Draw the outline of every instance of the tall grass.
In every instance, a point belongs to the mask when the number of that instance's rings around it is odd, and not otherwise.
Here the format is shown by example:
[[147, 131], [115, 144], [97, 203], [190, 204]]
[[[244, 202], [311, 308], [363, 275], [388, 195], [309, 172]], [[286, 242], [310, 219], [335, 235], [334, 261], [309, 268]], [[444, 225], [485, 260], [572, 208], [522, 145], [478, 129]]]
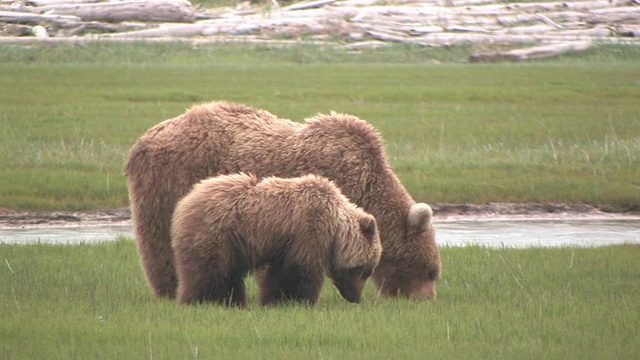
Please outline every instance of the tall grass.
[[333, 110], [354, 114], [372, 123], [383, 134], [392, 165], [415, 199], [431, 202], [565, 202], [635, 206], [640, 205], [640, 114], [638, 77], [640, 50], [630, 47], [602, 46], [578, 57], [572, 56], [550, 61], [520, 64], [462, 65], [459, 60], [468, 56], [469, 49], [439, 50], [399, 46], [354, 54], [338, 48], [305, 45], [280, 48], [261, 45], [223, 44], [194, 48], [185, 44], [93, 44], [69, 46], [4, 46], [0, 48], [0, 79], [5, 90], [0, 100], [0, 207], [30, 210], [51, 210], [127, 206], [127, 191], [122, 169], [130, 147], [146, 129], [165, 119], [178, 115], [193, 104], [218, 99], [237, 101], [268, 110], [280, 116], [298, 120], [317, 113]]
[[241, 358], [283, 358], [352, 359], [426, 358], [502, 359], [634, 358], [640, 350], [637, 325], [640, 320], [640, 286], [637, 281], [639, 246], [618, 246], [593, 249], [527, 249], [442, 248], [445, 265], [437, 302], [419, 302], [379, 298], [370, 283], [366, 286], [364, 303], [357, 305], [346, 303], [328, 281], [317, 308], [295, 306], [267, 309], [256, 306], [256, 284], [250, 280], [251, 309], [247, 310], [228, 309], [210, 305], [193, 307], [180, 306], [172, 302], [154, 299], [143, 277], [134, 243], [126, 238], [117, 242], [94, 246], [1, 245], [0, 288], [0, 351], [6, 359], [106, 358], [200, 359]]

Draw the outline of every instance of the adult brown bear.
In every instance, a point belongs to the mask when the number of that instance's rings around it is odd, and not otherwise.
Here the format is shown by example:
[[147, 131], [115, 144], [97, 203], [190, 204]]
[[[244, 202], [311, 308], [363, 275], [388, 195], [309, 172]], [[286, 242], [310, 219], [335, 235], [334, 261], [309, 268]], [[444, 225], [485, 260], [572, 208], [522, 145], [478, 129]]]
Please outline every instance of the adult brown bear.
[[441, 268], [439, 250], [435, 240], [435, 231], [432, 225], [432, 211], [429, 205], [414, 201], [391, 169], [385, 154], [383, 140], [374, 128], [366, 122], [353, 116], [334, 113], [312, 117], [304, 124], [278, 118], [270, 113], [239, 104], [224, 102], [214, 102], [193, 107], [178, 117], [164, 121], [148, 130], [132, 148], [125, 170], [128, 180], [135, 233], [143, 267], [149, 282], [157, 296], [176, 297], [177, 281], [170, 235], [171, 220], [175, 205], [198, 181], [214, 175], [246, 172], [259, 176], [296, 177], [310, 173], [324, 176], [332, 180], [351, 201], [376, 217], [383, 250], [382, 257], [373, 277], [382, 294], [392, 296], [406, 296], [432, 299], [436, 297], [436, 284]]
[[208, 302], [247, 307], [247, 300], [244, 278], [253, 270], [266, 269], [260, 275], [261, 302], [265, 306], [287, 301], [295, 301], [313, 305], [317, 303], [326, 274], [331, 278], [343, 297], [350, 302], [360, 302], [364, 285], [378, 263], [382, 251], [375, 218], [350, 202], [333, 183], [325, 178], [313, 175], [291, 178], [266, 177], [261, 180], [252, 175], [240, 173], [209, 178], [197, 183], [192, 191], [179, 201], [174, 212], [172, 224], [172, 242], [178, 279], [177, 302], [190, 304]]

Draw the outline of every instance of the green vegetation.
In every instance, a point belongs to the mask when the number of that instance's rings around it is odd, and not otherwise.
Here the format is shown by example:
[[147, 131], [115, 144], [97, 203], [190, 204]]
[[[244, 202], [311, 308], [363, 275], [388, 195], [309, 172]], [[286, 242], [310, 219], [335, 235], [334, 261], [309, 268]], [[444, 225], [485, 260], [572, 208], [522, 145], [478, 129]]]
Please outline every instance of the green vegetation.
[[384, 136], [392, 165], [415, 199], [431, 202], [562, 202], [637, 206], [640, 202], [640, 49], [629, 46], [602, 46], [584, 54], [540, 62], [520, 64], [461, 64], [469, 56], [469, 49], [444, 50], [399, 46], [355, 54], [337, 47], [304, 45], [284, 47], [244, 44], [219, 44], [194, 48], [186, 44], [93, 44], [77, 45], [0, 46], [0, 81], [4, 90], [0, 102], [0, 207], [27, 210], [70, 210], [127, 206], [127, 192], [123, 169], [129, 149], [145, 130], [163, 120], [180, 114], [194, 103], [222, 99], [245, 103], [296, 120], [331, 110], [354, 114], [374, 124]]
[[[194, 103], [223, 99], [246, 103], [294, 120], [332, 110], [354, 114], [373, 123], [384, 136], [392, 165], [411, 193], [419, 200], [434, 202], [565, 202], [637, 206], [640, 202], [640, 48], [606, 45], [580, 55], [526, 64], [463, 64], [471, 49], [431, 49], [402, 46], [353, 53], [339, 48], [302, 45], [281, 48], [243, 44], [220, 44], [195, 48], [185, 44], [95, 44], [79, 45], [0, 46], [0, 207], [28, 210], [66, 210], [127, 206], [126, 182], [122, 172], [129, 149], [144, 131], [160, 121], [178, 115]], [[256, 306], [247, 311], [211, 306], [186, 307], [153, 298], [144, 278], [134, 242], [127, 238], [109, 244], [70, 246], [0, 244], [0, 353], [6, 359], [201, 359], [250, 358], [283, 359], [384, 359], [395, 358], [496, 359], [635, 358], [640, 351], [637, 326], [640, 321], [639, 246], [616, 246], [593, 249], [525, 249], [443, 248], [444, 275], [440, 282], [437, 303], [379, 298], [372, 284], [368, 284], [363, 305], [346, 304], [328, 282], [317, 308], [295, 306], [267, 309]], [[250, 280], [251, 303], [255, 304], [256, 284]]]
[[419, 302], [379, 298], [370, 282], [365, 290], [365, 302], [356, 306], [341, 299], [330, 282], [326, 282], [320, 304], [312, 309], [293, 305], [265, 310], [255, 304], [257, 290], [253, 281], [249, 283], [252, 304], [249, 310], [228, 309], [211, 305], [186, 308], [168, 300], [154, 300], [143, 277], [134, 243], [126, 238], [117, 242], [98, 245], [62, 246], [40, 245], [0, 245], [3, 265], [0, 269], [0, 339], [0, 351], [6, 359], [224, 359], [230, 358], [257, 359], [386, 359], [393, 358], [422, 359], [426, 357], [445, 359], [565, 359], [569, 358], [632, 359], [640, 352], [637, 326], [640, 321], [640, 287], [638, 281], [640, 246], [618, 246], [593, 249], [527, 249], [442, 248], [442, 255], [446, 262], [437, 302]]

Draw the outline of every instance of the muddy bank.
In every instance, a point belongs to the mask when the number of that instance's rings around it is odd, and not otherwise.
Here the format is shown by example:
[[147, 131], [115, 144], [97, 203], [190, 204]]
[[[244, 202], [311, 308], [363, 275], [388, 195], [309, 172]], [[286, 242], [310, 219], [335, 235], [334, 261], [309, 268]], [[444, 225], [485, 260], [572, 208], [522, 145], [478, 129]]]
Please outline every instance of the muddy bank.
[[4, 228], [21, 227], [47, 227], [97, 225], [103, 225], [125, 223], [130, 222], [131, 215], [129, 208], [123, 208], [107, 210], [100, 210], [78, 211], [71, 212], [67, 211], [45, 212], [22, 212], [5, 209], [0, 208], [0, 229]]
[[[612, 206], [595, 206], [580, 204], [544, 204], [532, 203], [522, 204], [500, 203], [490, 203], [488, 204], [433, 204], [436, 222], [442, 222], [468, 220], [493, 220], [544, 219], [611, 219], [640, 218], [640, 207], [627, 208]], [[115, 224], [130, 224], [131, 216], [129, 208], [123, 208], [106, 210], [41, 212], [20, 212], [0, 208], [0, 228], [30, 227], [93, 226]]]

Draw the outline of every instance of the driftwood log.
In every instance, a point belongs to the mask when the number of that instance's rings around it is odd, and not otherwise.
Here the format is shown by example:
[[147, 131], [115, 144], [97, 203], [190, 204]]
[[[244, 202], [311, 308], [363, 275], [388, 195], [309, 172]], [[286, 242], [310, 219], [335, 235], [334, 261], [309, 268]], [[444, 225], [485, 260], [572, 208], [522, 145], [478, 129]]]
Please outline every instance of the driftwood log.
[[[192, 6], [187, 0], [32, 0], [22, 1], [0, 0], [0, 43], [20, 43], [32, 41], [187, 41], [201, 43], [223, 41], [269, 41], [273, 43], [290, 43], [292, 38], [298, 41], [340, 42], [347, 49], [384, 46], [393, 42], [433, 47], [470, 45], [494, 51], [472, 56], [471, 61], [519, 61], [554, 56], [567, 52], [582, 51], [597, 43], [619, 43], [640, 46], [640, 0], [592, 0], [525, 2], [505, 2], [494, 0], [397, 0], [385, 6], [378, 0], [311, 0], [280, 7], [277, 0], [264, 1], [264, 5], [245, 5], [234, 8], [205, 9]], [[35, 38], [35, 26], [40, 34], [44, 28], [49, 37]]]
[[50, 5], [62, 4], [66, 4], [68, 5], [72, 4], [91, 3], [98, 3], [102, 1], [100, 0], [30, 0], [26, 1], [27, 6], [28, 5], [39, 7]]
[[569, 52], [579, 52], [587, 50], [592, 45], [592, 41], [581, 41], [577, 42], [567, 42], [558, 44], [538, 46], [502, 52], [503, 53], [485, 54], [480, 54], [472, 55], [470, 60], [473, 62], [494, 62], [506, 60], [511, 61], [519, 61], [537, 59], [552, 57]]
[[127, 21], [162, 22], [191, 22], [195, 20], [195, 15], [191, 5], [188, 1], [170, 0], [132, 0], [128, 1], [108, 2], [90, 3], [68, 4], [55, 4], [43, 6], [38, 8], [40, 13], [49, 14], [61, 14], [77, 16], [84, 21], [95, 21], [118, 22]]
[[81, 24], [81, 20], [78, 16], [62, 15], [38, 14], [22, 12], [0, 11], [0, 22], [16, 24], [32, 24], [36, 25], [42, 23], [48, 23], [63, 27], [77, 26], [77, 25]]

